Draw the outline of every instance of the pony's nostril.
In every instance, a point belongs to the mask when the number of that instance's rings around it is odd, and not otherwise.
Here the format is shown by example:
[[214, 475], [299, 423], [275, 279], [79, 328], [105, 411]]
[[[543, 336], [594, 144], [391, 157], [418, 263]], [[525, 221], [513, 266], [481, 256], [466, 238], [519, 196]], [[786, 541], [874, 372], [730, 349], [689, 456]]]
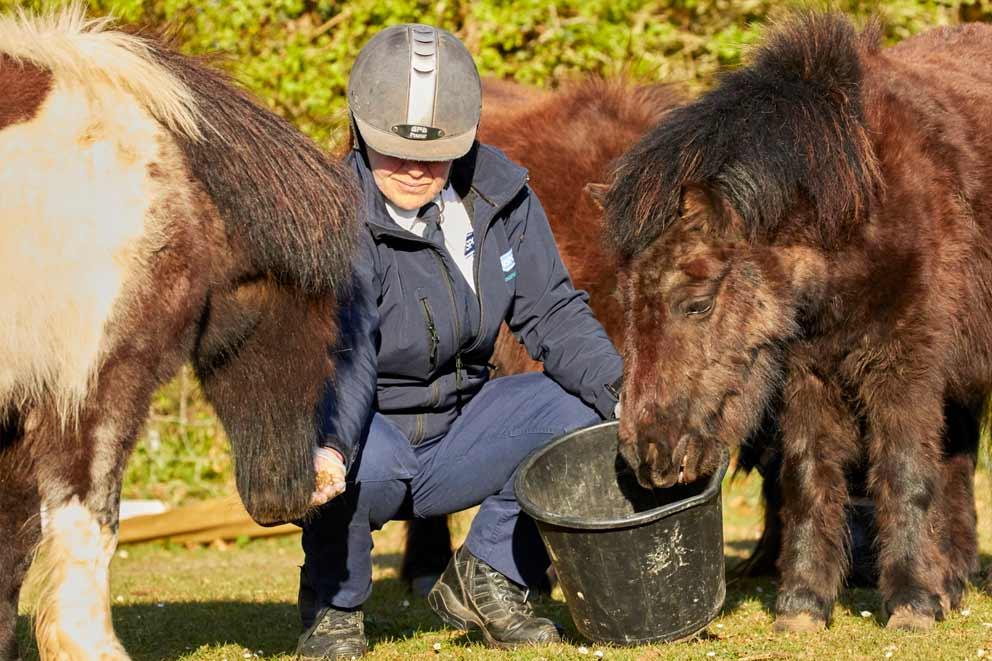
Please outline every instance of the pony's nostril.
[[651, 467], [646, 463], [640, 465], [636, 472], [637, 480], [642, 487], [646, 489], [651, 489], [657, 487], [654, 474]]
[[636, 471], [641, 463], [640, 458], [639, 458], [636, 445], [632, 443], [621, 443], [619, 447], [619, 453], [622, 458], [632, 470]]

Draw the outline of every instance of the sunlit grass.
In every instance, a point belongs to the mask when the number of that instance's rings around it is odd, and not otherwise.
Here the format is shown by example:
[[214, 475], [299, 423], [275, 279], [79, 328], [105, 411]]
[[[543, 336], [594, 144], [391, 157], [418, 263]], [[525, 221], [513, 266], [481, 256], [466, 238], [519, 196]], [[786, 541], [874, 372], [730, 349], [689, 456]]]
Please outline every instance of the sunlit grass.
[[[992, 597], [973, 589], [965, 599], [965, 609], [927, 633], [891, 633], [880, 626], [880, 602], [875, 591], [846, 590], [836, 608], [832, 628], [817, 635], [776, 635], [771, 630], [775, 585], [770, 581], [732, 581], [723, 612], [702, 636], [691, 642], [630, 648], [612, 648], [579, 640], [559, 591], [539, 604], [539, 610], [565, 626], [570, 644], [509, 654], [485, 648], [477, 637], [445, 629], [424, 604], [411, 598], [398, 578], [402, 525], [393, 522], [376, 535], [374, 593], [366, 609], [373, 659], [436, 658], [492, 659], [591, 658], [598, 649], [609, 659], [873, 659], [978, 659], [981, 650], [992, 654]], [[113, 564], [112, 587], [115, 626], [134, 659], [236, 660], [253, 656], [290, 659], [299, 629], [295, 606], [298, 572], [302, 557], [298, 536], [242, 544], [188, 549], [157, 544], [134, 545], [119, 550]], [[724, 491], [726, 552], [728, 566], [745, 556], [761, 527], [757, 479], [735, 480]], [[982, 473], [979, 486], [983, 561], [992, 550], [988, 478]], [[27, 659], [37, 658], [29, 639], [27, 616], [19, 622]], [[466, 534], [471, 512], [456, 516], [456, 536]], [[27, 615], [33, 608], [33, 589], [29, 585], [21, 609]]]
[[[875, 591], [846, 590], [836, 608], [832, 628], [818, 635], [775, 635], [771, 630], [775, 585], [769, 581], [738, 580], [729, 584], [725, 609], [704, 635], [691, 642], [624, 649], [597, 645], [579, 640], [559, 590], [538, 609], [565, 626], [571, 644], [510, 654], [486, 649], [477, 638], [445, 629], [424, 604], [410, 598], [398, 577], [403, 527], [395, 522], [376, 534], [375, 592], [366, 609], [373, 659], [427, 658], [592, 658], [597, 649], [610, 659], [746, 659], [750, 661], [797, 658], [874, 659], [977, 659], [986, 649], [992, 657], [992, 598], [974, 589], [966, 596], [965, 609], [925, 634], [887, 632], [880, 626], [880, 604]], [[298, 536], [243, 544], [190, 549], [153, 544], [130, 546], [119, 551], [113, 565], [112, 592], [115, 625], [130, 653], [137, 659], [242, 659], [255, 655], [290, 659], [298, 630], [295, 599], [301, 553]], [[125, 494], [129, 497], [155, 497], [173, 504], [232, 493], [231, 464], [226, 438], [194, 381], [188, 377], [185, 384], [178, 378], [159, 391], [152, 405], [152, 414], [128, 468]], [[761, 528], [758, 479], [727, 482], [724, 493], [725, 556], [729, 567], [747, 555]], [[980, 534], [984, 565], [992, 548], [988, 475], [979, 473]], [[29, 639], [26, 616], [19, 625], [29, 660], [37, 658]], [[455, 517], [456, 536], [467, 533], [471, 512]], [[20, 607], [25, 614], [34, 608], [30, 585]]]

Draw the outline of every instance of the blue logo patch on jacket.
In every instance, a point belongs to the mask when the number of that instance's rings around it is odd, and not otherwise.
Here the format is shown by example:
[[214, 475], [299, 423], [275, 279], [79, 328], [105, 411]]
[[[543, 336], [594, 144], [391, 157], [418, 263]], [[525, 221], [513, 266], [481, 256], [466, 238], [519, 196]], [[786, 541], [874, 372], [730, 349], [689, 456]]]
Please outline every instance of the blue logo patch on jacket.
[[500, 257], [502, 269], [506, 275], [504, 276], [504, 280], [508, 282], [514, 279], [517, 274], [515, 270], [515, 261], [512, 250], [510, 249]]
[[500, 257], [502, 269], [504, 272], [508, 272], [512, 271], [515, 267], [515, 262], [512, 250], [513, 249], [509, 250]]

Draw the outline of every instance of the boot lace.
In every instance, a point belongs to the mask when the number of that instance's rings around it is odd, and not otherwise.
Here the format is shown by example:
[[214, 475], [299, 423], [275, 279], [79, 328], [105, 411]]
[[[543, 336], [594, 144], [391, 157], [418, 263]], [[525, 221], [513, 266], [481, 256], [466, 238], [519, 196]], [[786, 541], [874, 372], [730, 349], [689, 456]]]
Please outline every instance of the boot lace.
[[323, 635], [354, 634], [360, 634], [362, 627], [362, 616], [360, 611], [343, 612], [330, 609], [324, 616], [316, 628], [315, 633]]
[[494, 599], [503, 606], [508, 615], [518, 615], [529, 618], [534, 613], [528, 600], [529, 590], [521, 589], [500, 573], [487, 565], [479, 564], [486, 581], [491, 587], [491, 592]]

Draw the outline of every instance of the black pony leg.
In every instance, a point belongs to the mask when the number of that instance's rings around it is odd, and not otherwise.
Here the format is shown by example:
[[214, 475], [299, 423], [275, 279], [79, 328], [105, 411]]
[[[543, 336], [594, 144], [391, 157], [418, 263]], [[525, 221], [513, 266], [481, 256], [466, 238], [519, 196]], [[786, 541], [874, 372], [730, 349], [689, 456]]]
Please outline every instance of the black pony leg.
[[40, 538], [40, 503], [33, 468], [21, 439], [19, 417], [15, 414], [6, 416], [0, 427], [0, 565], [3, 569], [0, 573], [0, 661], [10, 661], [18, 659], [16, 628], [19, 594], [23, 580], [31, 561], [33, 551]]
[[778, 576], [777, 563], [782, 545], [782, 487], [781, 482], [782, 460], [782, 435], [778, 420], [772, 413], [766, 413], [758, 431], [741, 446], [737, 461], [736, 472], [749, 474], [756, 469], [762, 479], [761, 497], [763, 502], [764, 516], [762, 533], [749, 557], [731, 569], [730, 573], [737, 577], [755, 577]]
[[855, 421], [845, 405], [840, 389], [800, 363], [793, 366], [787, 386], [786, 406], [781, 417], [783, 435], [782, 506], [783, 538], [779, 563], [781, 578], [776, 606], [775, 629], [781, 631], [805, 631], [819, 629], [829, 622], [835, 600], [847, 571], [846, 505], [849, 497], [847, 470], [858, 458], [859, 440]]
[[945, 403], [944, 459], [944, 492], [940, 504], [942, 510], [939, 517], [945, 529], [940, 538], [941, 548], [947, 559], [947, 567], [944, 579], [942, 599], [946, 601], [945, 608], [955, 609], [959, 607], [968, 579], [979, 569], [978, 550], [977, 519], [974, 495], [974, 474], [977, 461], [980, 438], [981, 409], [984, 402], [980, 401], [975, 405], [966, 406], [951, 402]]
[[402, 579], [406, 581], [416, 596], [425, 596], [435, 581], [443, 572], [452, 557], [452, 542], [446, 515], [422, 519], [415, 519], [408, 522], [406, 530], [406, 545], [401, 572]]

